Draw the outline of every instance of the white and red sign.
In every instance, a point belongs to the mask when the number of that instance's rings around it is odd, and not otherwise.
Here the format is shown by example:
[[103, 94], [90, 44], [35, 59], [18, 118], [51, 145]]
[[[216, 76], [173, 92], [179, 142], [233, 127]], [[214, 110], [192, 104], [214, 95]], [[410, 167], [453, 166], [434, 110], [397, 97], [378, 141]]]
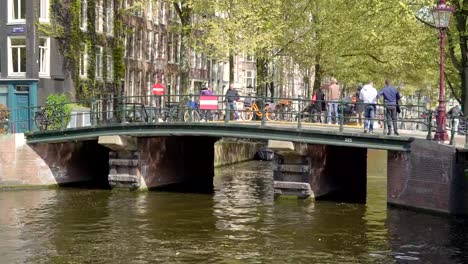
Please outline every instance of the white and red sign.
[[218, 96], [214, 95], [203, 95], [201, 96], [200, 97], [200, 110], [217, 110], [218, 108]]
[[160, 96], [164, 94], [164, 87], [161, 83], [157, 83], [153, 85], [152, 90], [153, 95], [158, 95]]

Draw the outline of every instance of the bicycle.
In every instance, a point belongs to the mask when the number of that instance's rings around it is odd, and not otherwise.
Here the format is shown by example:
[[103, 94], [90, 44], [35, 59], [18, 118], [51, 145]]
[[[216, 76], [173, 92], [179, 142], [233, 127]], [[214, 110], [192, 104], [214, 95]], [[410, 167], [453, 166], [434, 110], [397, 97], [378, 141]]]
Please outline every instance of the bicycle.
[[49, 125], [51, 125], [52, 122], [51, 122], [46, 113], [44, 108], [42, 107], [40, 107], [37, 112], [35, 112], [34, 120], [37, 128], [39, 128], [40, 131], [44, 131], [48, 129]]
[[184, 120], [185, 122], [189, 122], [190, 120], [190, 114], [191, 116], [191, 121], [194, 122], [199, 122], [201, 119], [200, 114], [197, 103], [193, 101], [188, 101], [186, 105], [187, 105], [188, 109], [184, 112]]
[[[254, 114], [258, 116], [257, 117], [261, 118], [263, 117], [263, 113], [255, 102], [252, 102], [252, 105], [249, 107], [244, 107], [243, 112], [244, 120], [249, 121], [253, 119]], [[270, 121], [275, 120], [276, 116], [275, 112], [270, 111], [270, 105], [267, 103], [264, 108], [265, 116], [268, 121]]]

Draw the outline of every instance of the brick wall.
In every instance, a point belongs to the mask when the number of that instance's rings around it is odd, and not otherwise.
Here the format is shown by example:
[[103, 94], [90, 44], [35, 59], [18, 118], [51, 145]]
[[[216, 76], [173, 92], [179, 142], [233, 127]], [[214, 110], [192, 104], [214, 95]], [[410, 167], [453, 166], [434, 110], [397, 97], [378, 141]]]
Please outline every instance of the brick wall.
[[0, 185], [38, 185], [67, 184], [75, 182], [91, 182], [104, 184], [107, 180], [108, 168], [108, 150], [101, 146], [95, 141], [74, 142], [47, 144], [39, 144], [27, 145], [23, 134], [14, 134], [10, 135], [0, 136]]
[[405, 152], [389, 151], [388, 156], [388, 174], [387, 197], [388, 203], [398, 205], [411, 207], [446, 213], [459, 214], [466, 214], [466, 210], [463, 207], [466, 202], [466, 182], [463, 172], [463, 168], [467, 166], [464, 158], [457, 160], [457, 153], [455, 149], [451, 147], [424, 140], [416, 140], [412, 143], [410, 152]]

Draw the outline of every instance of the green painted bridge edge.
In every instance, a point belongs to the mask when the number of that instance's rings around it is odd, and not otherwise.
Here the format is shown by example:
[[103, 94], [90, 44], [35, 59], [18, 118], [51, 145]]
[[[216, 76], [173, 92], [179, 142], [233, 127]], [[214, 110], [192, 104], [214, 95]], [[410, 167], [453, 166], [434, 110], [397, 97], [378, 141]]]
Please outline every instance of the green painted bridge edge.
[[247, 125], [230, 125], [211, 123], [156, 123], [152, 124], [123, 124], [88, 127], [55, 131], [46, 131], [29, 133], [25, 134], [26, 139], [28, 144], [39, 143], [55, 143], [73, 141], [96, 140], [99, 136], [112, 135], [124, 135], [140, 137], [165, 136], [200, 136], [241, 138], [290, 141], [303, 143], [355, 147], [387, 150], [410, 151], [411, 142], [415, 140], [413, 137], [388, 137], [381, 135], [366, 135], [357, 133], [315, 130], [311, 129], [303, 130], [288, 128]]

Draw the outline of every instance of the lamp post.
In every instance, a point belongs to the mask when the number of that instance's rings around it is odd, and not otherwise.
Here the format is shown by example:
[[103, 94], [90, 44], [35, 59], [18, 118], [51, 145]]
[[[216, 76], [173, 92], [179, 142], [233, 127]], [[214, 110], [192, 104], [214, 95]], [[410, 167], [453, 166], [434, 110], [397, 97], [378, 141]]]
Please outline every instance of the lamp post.
[[440, 0], [438, 5], [432, 9], [432, 13], [434, 20], [434, 26], [439, 29], [440, 35], [440, 71], [439, 94], [439, 103], [437, 111], [437, 129], [433, 140], [439, 141], [443, 141], [448, 140], [448, 135], [446, 129], [446, 121], [445, 116], [446, 116], [444, 88], [444, 58], [445, 32], [449, 24], [451, 14], [455, 11], [453, 8], [447, 5], [445, 0]]

